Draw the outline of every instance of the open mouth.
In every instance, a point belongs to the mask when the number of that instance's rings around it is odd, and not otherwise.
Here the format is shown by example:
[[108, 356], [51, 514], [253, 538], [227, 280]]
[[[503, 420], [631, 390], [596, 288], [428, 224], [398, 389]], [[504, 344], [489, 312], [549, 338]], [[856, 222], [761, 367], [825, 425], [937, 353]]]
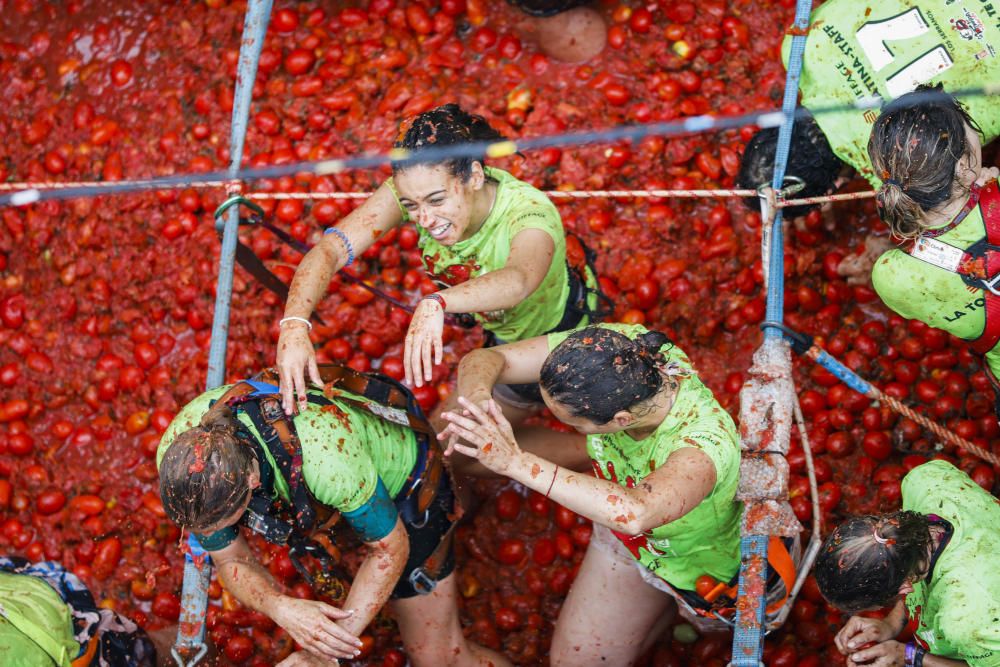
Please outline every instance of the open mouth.
[[441, 224], [431, 228], [429, 232], [432, 237], [436, 239], [440, 239], [444, 237], [449, 232], [452, 227], [452, 223], [448, 222], [447, 223]]

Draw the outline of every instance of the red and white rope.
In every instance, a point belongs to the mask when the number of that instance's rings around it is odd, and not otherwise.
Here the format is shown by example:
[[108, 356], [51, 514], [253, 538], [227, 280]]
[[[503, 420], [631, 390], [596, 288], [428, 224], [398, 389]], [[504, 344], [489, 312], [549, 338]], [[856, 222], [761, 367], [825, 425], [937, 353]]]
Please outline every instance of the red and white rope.
[[[756, 197], [756, 191], [747, 189], [680, 189], [670, 190], [655, 189], [651, 190], [550, 190], [545, 193], [553, 199], [597, 199], [668, 198], [717, 198]], [[256, 192], [248, 195], [250, 199], [265, 200], [352, 200], [369, 198], [372, 192]], [[49, 190], [106, 185], [106, 181], [83, 181], [79, 182], [22, 182], [0, 183], [0, 191]], [[862, 199], [873, 197], [875, 192], [859, 192], [778, 201], [778, 208]], [[192, 181], [176, 188], [226, 188], [232, 191], [235, 181]], [[115, 182], [127, 184], [145, 184], [151, 181], [136, 180]]]

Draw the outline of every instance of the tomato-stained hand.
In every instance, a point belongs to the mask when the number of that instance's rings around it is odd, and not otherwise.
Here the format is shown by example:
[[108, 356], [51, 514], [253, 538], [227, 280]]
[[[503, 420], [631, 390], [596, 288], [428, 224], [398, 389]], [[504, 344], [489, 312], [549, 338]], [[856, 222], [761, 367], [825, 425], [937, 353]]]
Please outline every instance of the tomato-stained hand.
[[414, 311], [404, 344], [404, 369], [406, 381], [413, 386], [419, 387], [432, 379], [433, 366], [443, 361], [443, 344], [444, 310], [442, 304], [434, 299], [426, 298], [421, 301]]
[[299, 411], [304, 410], [307, 400], [307, 385], [305, 380], [306, 370], [312, 383], [322, 386], [314, 348], [308, 334], [309, 330], [304, 323], [288, 322], [281, 329], [277, 349], [277, 363], [280, 380], [280, 391], [282, 398], [282, 404], [286, 414], [290, 415], [295, 413], [297, 407]]
[[[495, 401], [490, 399], [485, 409], [461, 396], [458, 400], [463, 409], [463, 415], [456, 412], [444, 412], [441, 416], [450, 423], [438, 436], [440, 440], [451, 439], [450, 448], [460, 453], [476, 459], [493, 472], [500, 474], [506, 474], [512, 464], [522, 453], [513, 433], [512, 427]], [[460, 443], [458, 439], [464, 440], [467, 444]]]

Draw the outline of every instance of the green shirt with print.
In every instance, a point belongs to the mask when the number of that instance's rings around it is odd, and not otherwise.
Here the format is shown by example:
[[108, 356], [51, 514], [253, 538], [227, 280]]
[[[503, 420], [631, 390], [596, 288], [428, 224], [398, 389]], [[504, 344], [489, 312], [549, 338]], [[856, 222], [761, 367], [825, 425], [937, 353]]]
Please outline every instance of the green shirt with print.
[[[507, 310], [475, 314], [484, 327], [502, 341], [512, 342], [544, 334], [554, 328], [562, 318], [569, 295], [565, 233], [558, 210], [544, 193], [499, 168], [485, 167], [486, 176], [498, 183], [493, 207], [479, 230], [469, 238], [449, 246], [439, 243], [421, 226], [417, 226], [424, 263], [429, 273], [437, 283], [447, 286], [458, 284], [492, 271], [500, 270], [506, 265], [513, 240], [520, 232], [529, 229], [539, 229], [550, 235], [555, 247], [550, 266], [540, 285], [522, 302]], [[391, 177], [387, 182], [398, 201], [399, 197]], [[409, 213], [400, 205], [404, 221], [410, 219]]]
[[[849, 104], [876, 96], [893, 99], [923, 84], [942, 83], [948, 92], [1000, 83], [1000, 4], [994, 0], [830, 0], [812, 12], [800, 84], [802, 106], [812, 110]], [[874, 188], [880, 186], [880, 179], [873, 173], [867, 150], [872, 127], [879, 110], [875, 109], [813, 114], [837, 156], [867, 178]], [[1000, 106], [989, 96], [968, 96], [961, 99], [985, 135], [984, 144], [1000, 135]], [[791, 36], [783, 42], [782, 57], [787, 67]]]
[[914, 589], [905, 599], [911, 618], [920, 619], [915, 635], [926, 644], [933, 655], [964, 661], [974, 667], [1000, 667], [1000, 570], [995, 563], [1000, 549], [1000, 501], [973, 482], [968, 475], [945, 461], [932, 461], [915, 468], [902, 481], [903, 509], [926, 514], [934, 514], [950, 522], [955, 532], [935, 563], [930, 578], [914, 583]]
[[[303, 476], [306, 486], [318, 501], [331, 508], [347, 513], [359, 509], [372, 498], [380, 479], [393, 499], [402, 488], [416, 462], [417, 446], [415, 434], [411, 429], [387, 421], [365, 410], [334, 398], [335, 410], [308, 402], [306, 408], [293, 418], [302, 451]], [[162, 438], [157, 453], [158, 466], [166, 450], [180, 433], [197, 426], [212, 402], [224, 394], [232, 385], [226, 385], [203, 393], [185, 406], [172, 421]], [[267, 462], [274, 472], [275, 496], [290, 502], [289, 489], [270, 453], [263, 447]], [[237, 416], [247, 430], [262, 444], [262, 439], [248, 416], [241, 412]], [[341, 390], [343, 396], [364, 402], [364, 398]], [[226, 544], [210, 543], [215, 551]], [[229, 531], [228, 537], [235, 538], [235, 531]], [[316, 389], [309, 392], [321, 395]], [[210, 544], [201, 544], [208, 549]]]
[[[918, 320], [967, 340], [974, 340], [982, 334], [985, 326], [985, 290], [967, 286], [960, 275], [914, 257], [899, 249], [892, 249], [882, 254], [873, 266], [872, 279], [874, 288], [886, 305], [903, 317]], [[938, 236], [936, 240], [964, 250], [985, 236], [985, 229], [981, 209], [977, 205], [956, 227]], [[1000, 345], [985, 354], [986, 361], [993, 373], [1000, 378]]]
[[[669, 362], [674, 362], [692, 374], [680, 378], [678, 394], [666, 418], [649, 437], [637, 441], [624, 432], [588, 436], [587, 447], [597, 475], [631, 489], [653, 471], [663, 465], [671, 454], [683, 448], [694, 447], [708, 455], [716, 469], [716, 483], [709, 495], [683, 517], [636, 536], [617, 535], [641, 564], [675, 587], [693, 591], [697, 577], [707, 574], [721, 581], [729, 581], [739, 568], [740, 523], [742, 504], [735, 499], [740, 465], [740, 453], [737, 430], [731, 417], [719, 404], [711, 392], [695, 374], [685, 353], [671, 343], [660, 349]], [[634, 339], [648, 330], [641, 325], [603, 324], [598, 326], [616, 331]], [[569, 332], [548, 334], [547, 341], [551, 351], [569, 336]]]
[[68, 667], [80, 652], [80, 647], [74, 638], [73, 626], [70, 609], [57, 592], [42, 579], [28, 575], [0, 572], [0, 656], [4, 656], [3, 664], [12, 667], [36, 667], [50, 665]]

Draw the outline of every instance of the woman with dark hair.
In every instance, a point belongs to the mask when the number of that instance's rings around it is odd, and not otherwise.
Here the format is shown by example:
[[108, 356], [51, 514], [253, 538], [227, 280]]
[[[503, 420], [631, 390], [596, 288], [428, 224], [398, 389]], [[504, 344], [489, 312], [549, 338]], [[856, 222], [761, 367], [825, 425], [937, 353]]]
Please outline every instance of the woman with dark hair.
[[959, 101], [939, 88], [923, 87], [887, 105], [874, 125], [869, 146], [872, 163], [884, 179], [877, 195], [878, 210], [894, 234], [910, 243], [907, 250], [893, 249], [882, 254], [873, 267], [872, 280], [875, 289], [887, 306], [906, 318], [916, 319], [974, 343], [976, 350], [984, 354], [988, 370], [995, 377], [1000, 369], [1000, 354], [992, 331], [1000, 322], [994, 322], [987, 302], [995, 298], [989, 282], [997, 268], [989, 257], [998, 239], [988, 239], [990, 217], [1000, 215], [998, 206], [997, 169], [982, 165], [981, 131]]
[[[304, 257], [294, 276], [281, 325], [277, 356], [285, 411], [291, 413], [296, 395], [301, 406], [306, 397], [306, 371], [313, 382], [319, 382], [314, 350], [309, 337], [309, 318], [335, 273], [349, 264], [388, 231], [412, 219], [416, 223], [425, 267], [442, 289], [423, 298], [415, 310], [405, 339], [404, 366], [407, 381], [418, 387], [431, 378], [432, 367], [442, 361], [442, 335], [445, 313], [473, 313], [487, 332], [500, 342], [518, 340], [588, 323], [588, 313], [596, 307], [596, 280], [589, 268], [581, 275], [567, 266], [565, 234], [557, 208], [542, 192], [497, 168], [484, 166], [484, 155], [431, 162], [394, 162], [393, 176], [337, 226], [329, 228], [321, 241]], [[404, 123], [395, 147], [415, 151], [503, 139], [482, 117], [467, 113], [453, 103], [420, 114]], [[508, 390], [502, 398], [506, 404], [529, 408], [537, 402], [531, 392]]]
[[[456, 511], [447, 474], [441, 474], [439, 451], [428, 437], [391, 419], [393, 410], [338, 385], [328, 394], [310, 390], [307, 404], [293, 417], [284, 416], [277, 386], [254, 381], [246, 381], [204, 392], [181, 410], [162, 437], [158, 453], [161, 498], [168, 517], [194, 533], [202, 547], [209, 553], [227, 590], [245, 605], [272, 618], [304, 649], [286, 659], [282, 666], [325, 664], [359, 654], [359, 636], [386, 603], [390, 602], [410, 659], [413, 665], [506, 665], [501, 656], [465, 640], [459, 623], [453, 551], [449, 539]], [[315, 579], [318, 586], [331, 575], [326, 533], [338, 513], [368, 549], [340, 609], [320, 601], [299, 599], [285, 594], [253, 555], [240, 527], [257, 532], [270, 542], [290, 545], [293, 560], [309, 555], [325, 566]]]
[[[803, 197], [828, 195], [848, 179], [852, 168], [877, 189], [883, 180], [880, 170], [872, 165], [866, 150], [876, 112], [871, 109], [851, 109], [824, 113], [823, 108], [851, 105], [875, 96], [889, 101], [921, 85], [942, 83], [955, 91], [1000, 82], [1000, 59], [996, 54], [1000, 41], [994, 22], [978, 9], [963, 10], [951, 0], [883, 0], [875, 4], [866, 0], [828, 0], [811, 12], [800, 82], [801, 106], [816, 113], [796, 120], [786, 173], [802, 180], [806, 188], [795, 195]], [[736, 183], [742, 188], [755, 188], [772, 180], [778, 129], [769, 127], [758, 132], [745, 149]], [[873, 235], [866, 239], [864, 252], [844, 258], [838, 270], [852, 281], [867, 280], [873, 261], [891, 245], [885, 237]], [[980, 95], [964, 98], [985, 133], [984, 144], [1000, 135], [1000, 120], [993, 97]], [[784, 209], [786, 219], [807, 213], [813, 206]], [[787, 67], [793, 31], [788, 32], [781, 54]], [[755, 211], [760, 206], [755, 199], [746, 201]]]
[[[889, 101], [921, 85], [942, 83], [954, 89], [973, 88], [1000, 80], [1000, 63], [993, 52], [1000, 47], [1000, 37], [992, 23], [983, 23], [975, 13], [948, 21], [958, 11], [949, 7], [955, 0], [884, 0], [876, 4], [860, 0], [829, 0], [812, 11], [799, 85], [802, 107], [815, 110], [842, 105], [850, 105], [875, 96]], [[793, 135], [787, 173], [805, 180], [806, 188], [799, 196], [825, 195], [834, 190], [841, 172], [850, 166], [877, 188], [882, 180], [879, 169], [872, 167], [866, 149], [875, 112], [865, 109], [818, 113], [795, 122], [804, 128]], [[753, 188], [772, 179], [778, 130], [770, 128], [759, 131], [745, 149], [738, 181], [741, 187]], [[989, 141], [1000, 133], [1000, 117], [990, 96], [968, 97], [974, 115], [984, 127]], [[944, 34], [957, 34], [959, 21], [975, 29], [975, 38], [942, 40]], [[789, 32], [782, 46], [782, 56], [787, 67], [793, 33]], [[789, 216], [801, 214], [809, 208], [784, 212]]]
[[[1000, 502], [950, 463], [933, 460], [910, 471], [902, 482], [903, 511], [879, 516], [856, 517], [839, 526], [823, 543], [814, 571], [820, 590], [829, 603], [850, 614], [895, 605], [884, 619], [853, 615], [836, 637], [836, 646], [855, 663], [874, 665], [998, 667], [1000, 660], [1000, 576], [995, 560], [1000, 550]], [[906, 624], [907, 612], [918, 624], [913, 641], [905, 644], [895, 640]]]
[[[740, 458], [734, 422], [695, 374], [686, 355], [661, 334], [636, 326], [607, 324], [471, 352], [460, 363], [457, 393], [464, 411], [441, 415], [451, 424], [438, 437], [450, 440], [448, 448], [474, 458], [493, 472], [504, 475], [594, 521], [595, 533], [557, 623], [550, 656], [552, 665], [628, 665], [656, 638], [657, 630], [669, 624], [678, 608], [674, 597], [685, 600], [702, 574], [727, 583], [738, 569], [740, 503], [735, 499]], [[512, 428], [490, 397], [495, 382], [539, 382], [545, 403], [555, 417], [587, 436], [587, 451], [596, 476], [579, 473], [521, 449]]]

